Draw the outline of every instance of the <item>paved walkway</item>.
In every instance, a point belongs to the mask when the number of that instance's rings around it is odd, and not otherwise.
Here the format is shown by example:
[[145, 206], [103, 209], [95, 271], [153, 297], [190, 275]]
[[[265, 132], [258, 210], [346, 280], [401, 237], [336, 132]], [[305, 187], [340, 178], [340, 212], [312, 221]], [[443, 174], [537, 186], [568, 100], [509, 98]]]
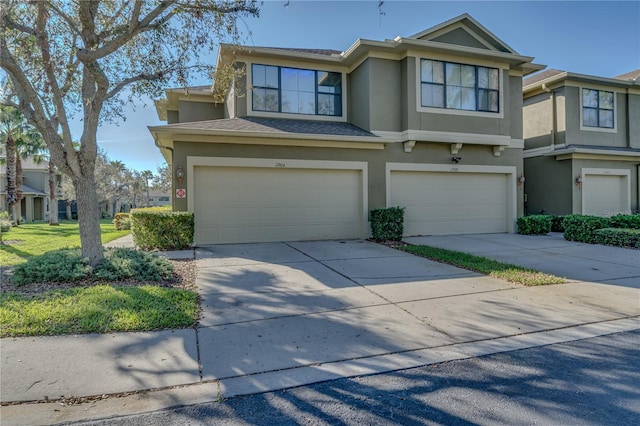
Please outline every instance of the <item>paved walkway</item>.
[[199, 328], [142, 333], [2, 339], [2, 384], [0, 395], [2, 402], [39, 400], [73, 396], [99, 395], [150, 389], [155, 392], [99, 401], [77, 407], [43, 404], [2, 407], [3, 425], [67, 421], [154, 410], [165, 407], [213, 401], [219, 398], [296, 386], [341, 377], [363, 375], [636, 329], [640, 329], [640, 290], [636, 287], [640, 273], [639, 251], [569, 243], [552, 236], [548, 238], [501, 234], [490, 236], [438, 237], [426, 241], [492, 256], [501, 256], [515, 264], [541, 250], [548, 255], [538, 269], [553, 272], [558, 268], [567, 268], [568, 284], [529, 288], [486, 277], [364, 241], [335, 241], [207, 246], [194, 252], [198, 263], [197, 283], [202, 299], [203, 310]]

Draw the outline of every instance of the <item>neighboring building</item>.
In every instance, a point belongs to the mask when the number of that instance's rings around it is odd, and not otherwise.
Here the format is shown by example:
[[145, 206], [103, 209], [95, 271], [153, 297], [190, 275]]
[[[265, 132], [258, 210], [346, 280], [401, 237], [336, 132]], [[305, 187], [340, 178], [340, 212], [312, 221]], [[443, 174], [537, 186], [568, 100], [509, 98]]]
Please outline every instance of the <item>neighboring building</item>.
[[[23, 178], [22, 192], [23, 196], [21, 203], [21, 213], [26, 222], [40, 221], [49, 220], [49, 184], [48, 161], [43, 161], [38, 164], [30, 157], [22, 160]], [[8, 206], [6, 200], [7, 171], [6, 166], [6, 162], [3, 156], [3, 160], [0, 165], [0, 211], [8, 211]], [[58, 172], [57, 177], [59, 183], [61, 177]]]
[[[171, 206], [171, 198], [170, 193], [168, 193], [157, 191], [149, 191], [149, 197], [148, 204], [150, 207], [167, 206]], [[146, 191], [145, 193], [145, 202], [146, 200]]]
[[544, 68], [519, 54], [467, 14], [463, 15], [412, 36], [380, 41], [360, 39], [343, 52], [319, 49], [220, 46], [218, 67], [229, 64], [246, 69], [244, 76], [230, 89], [225, 102], [215, 104], [209, 87], [166, 90], [166, 98], [156, 103], [159, 116], [169, 124], [149, 128], [174, 174], [173, 194], [185, 194], [173, 198], [173, 209], [195, 212], [196, 244], [369, 237], [368, 213], [373, 209], [395, 206], [405, 207], [405, 235], [514, 232], [516, 217], [523, 214], [523, 192], [518, 180], [523, 171], [522, 77]]
[[570, 214], [582, 214], [609, 216], [621, 213], [637, 212], [639, 208], [640, 122], [640, 70], [613, 78], [605, 78], [550, 69], [532, 76], [524, 80], [524, 134], [525, 142], [524, 161], [526, 181], [527, 209], [529, 213]]

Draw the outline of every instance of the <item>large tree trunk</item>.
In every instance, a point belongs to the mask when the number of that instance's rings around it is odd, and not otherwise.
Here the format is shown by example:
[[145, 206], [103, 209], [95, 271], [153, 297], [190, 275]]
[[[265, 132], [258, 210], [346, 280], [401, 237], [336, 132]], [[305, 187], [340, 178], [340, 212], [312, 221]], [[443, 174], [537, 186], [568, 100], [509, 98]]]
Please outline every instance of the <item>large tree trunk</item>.
[[19, 206], [16, 185], [16, 151], [15, 142], [10, 132], [8, 132], [6, 142], [6, 158], [7, 176], [6, 197], [8, 206], [11, 213], [13, 225], [18, 225], [20, 218], [18, 215], [17, 206]]
[[71, 202], [67, 200], [66, 203], [66, 219], [68, 220], [72, 220], [72, 215]]
[[55, 165], [50, 159], [48, 169], [49, 174], [48, 178], [49, 184], [49, 224], [52, 226], [59, 226], [58, 217], [58, 207], [56, 193]]
[[88, 258], [91, 265], [95, 266], [103, 257], [103, 247], [101, 241], [100, 216], [100, 209], [97, 200], [95, 179], [74, 179], [74, 183], [76, 190], [76, 198], [78, 213], [78, 218], [81, 244], [82, 256]]

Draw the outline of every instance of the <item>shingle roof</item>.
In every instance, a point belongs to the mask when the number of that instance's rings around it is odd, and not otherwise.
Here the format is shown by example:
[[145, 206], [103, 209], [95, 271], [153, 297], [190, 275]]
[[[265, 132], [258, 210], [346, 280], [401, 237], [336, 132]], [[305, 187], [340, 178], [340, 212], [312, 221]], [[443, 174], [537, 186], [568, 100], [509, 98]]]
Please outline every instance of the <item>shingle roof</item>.
[[237, 118], [190, 122], [171, 124], [163, 127], [170, 129], [182, 129], [230, 131], [281, 134], [307, 134], [368, 137], [376, 137], [375, 135], [349, 123], [339, 122], [323, 122], [307, 120], [283, 119], [255, 117], [243, 117]]
[[565, 72], [565, 71], [553, 69], [547, 69], [549, 70], [542, 71], [524, 79], [523, 82], [523, 86], [527, 86], [538, 82], [554, 76]]
[[612, 77], [615, 79], [629, 81], [640, 81], [640, 69], [638, 69], [615, 77]]

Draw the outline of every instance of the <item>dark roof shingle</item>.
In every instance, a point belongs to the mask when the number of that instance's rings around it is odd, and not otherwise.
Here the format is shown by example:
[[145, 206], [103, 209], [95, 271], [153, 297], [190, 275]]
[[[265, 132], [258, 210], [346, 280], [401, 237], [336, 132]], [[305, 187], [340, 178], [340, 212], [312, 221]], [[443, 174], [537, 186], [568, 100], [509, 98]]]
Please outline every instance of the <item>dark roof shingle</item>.
[[237, 118], [178, 123], [165, 126], [167, 128], [173, 128], [178, 129], [183, 128], [203, 130], [250, 132], [268, 133], [329, 135], [342, 136], [371, 137], [376, 137], [375, 135], [360, 128], [352, 124], [343, 122], [331, 122], [304, 120], [271, 118], [255, 117], [243, 117]]
[[523, 82], [523, 86], [527, 86], [541, 81], [554, 76], [565, 72], [565, 71], [553, 69], [547, 69], [549, 70], [542, 71], [524, 79]]

